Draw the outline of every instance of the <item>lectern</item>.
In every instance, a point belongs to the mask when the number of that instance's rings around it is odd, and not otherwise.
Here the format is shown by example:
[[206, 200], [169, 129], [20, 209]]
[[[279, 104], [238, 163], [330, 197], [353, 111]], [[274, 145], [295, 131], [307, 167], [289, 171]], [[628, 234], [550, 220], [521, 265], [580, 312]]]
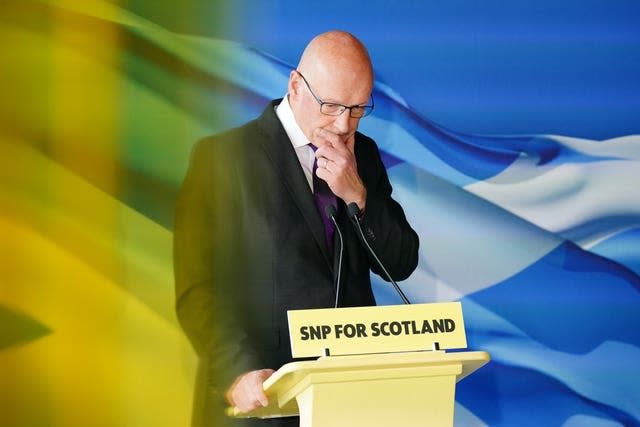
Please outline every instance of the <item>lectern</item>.
[[[229, 412], [231, 416], [276, 417], [300, 415], [300, 427], [387, 427], [391, 426], [406, 427], [451, 427], [453, 423], [456, 383], [489, 361], [488, 353], [481, 351], [447, 352], [440, 350], [415, 350], [366, 354], [326, 355], [310, 361], [299, 361], [286, 364], [265, 381], [264, 388], [270, 402], [269, 406], [244, 415], [232, 408]], [[411, 347], [412, 339], [442, 336], [429, 325], [437, 325], [438, 317], [429, 312], [427, 316], [409, 316], [407, 310], [417, 313], [436, 309], [435, 304], [428, 304], [429, 307], [397, 308], [364, 308], [336, 310], [356, 310], [356, 313], [334, 312], [332, 317], [325, 317], [325, 313], [314, 313], [310, 318], [305, 312], [300, 319], [289, 319], [292, 338], [292, 352], [296, 355], [296, 343], [307, 345], [313, 336], [310, 332], [315, 327], [326, 334], [319, 334], [312, 347], [318, 349], [327, 344], [338, 350], [352, 351], [351, 345], [359, 338], [364, 349], [378, 341], [388, 347], [388, 341], [396, 341], [402, 347]], [[362, 332], [358, 338], [355, 333], [350, 337], [339, 333], [348, 329], [344, 325], [353, 325]], [[458, 316], [446, 317], [461, 326], [461, 310]], [[300, 330], [304, 343], [292, 332]], [[315, 324], [315, 319], [324, 319], [323, 324]], [[383, 321], [371, 321], [366, 314], [371, 314], [373, 319]], [[346, 340], [338, 345], [335, 340]], [[333, 319], [328, 326], [326, 319]]]

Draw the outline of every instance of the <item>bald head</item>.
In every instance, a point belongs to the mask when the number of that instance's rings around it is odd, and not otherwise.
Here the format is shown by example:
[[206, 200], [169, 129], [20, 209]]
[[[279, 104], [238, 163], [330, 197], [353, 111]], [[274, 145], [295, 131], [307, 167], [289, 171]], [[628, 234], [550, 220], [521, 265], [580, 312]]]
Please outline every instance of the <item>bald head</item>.
[[322, 114], [320, 104], [336, 104], [348, 107], [370, 105], [373, 82], [373, 74], [371, 62], [366, 48], [355, 36], [342, 31], [331, 31], [317, 36], [308, 45], [302, 55], [297, 69], [290, 73], [288, 88], [288, 100], [297, 123], [309, 141], [313, 141], [319, 147], [323, 141], [316, 140], [314, 136], [318, 129], [324, 129], [337, 135], [345, 141], [353, 137], [357, 129], [360, 118], [351, 116], [351, 110], [338, 115]]
[[364, 84], [371, 88], [373, 81], [373, 71], [369, 55], [365, 46], [352, 34], [342, 31], [331, 31], [316, 36], [308, 45], [302, 55], [297, 69], [311, 80], [320, 80], [325, 81], [329, 79], [335, 80], [339, 79], [352, 83]]

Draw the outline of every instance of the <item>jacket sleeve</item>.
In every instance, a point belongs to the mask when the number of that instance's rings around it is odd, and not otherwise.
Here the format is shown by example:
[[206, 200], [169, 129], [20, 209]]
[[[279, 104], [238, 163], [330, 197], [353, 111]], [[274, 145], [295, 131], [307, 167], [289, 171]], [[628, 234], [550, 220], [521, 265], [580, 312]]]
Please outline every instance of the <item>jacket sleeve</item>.
[[[367, 189], [366, 207], [360, 221], [366, 238], [369, 243], [387, 269], [394, 280], [405, 280], [417, 268], [418, 258], [419, 239], [416, 233], [409, 224], [402, 208], [392, 197], [392, 187], [377, 147], [374, 141], [358, 133], [360, 139], [356, 147], [356, 156], [360, 175], [364, 182]], [[376, 263], [371, 260], [371, 270], [386, 280], [385, 276]]]
[[243, 251], [240, 225], [234, 222], [233, 163], [218, 152], [215, 139], [207, 139], [198, 142], [194, 148], [189, 169], [178, 198], [175, 217], [174, 238], [174, 267], [177, 315], [180, 323], [202, 363], [207, 364], [207, 382], [221, 392], [225, 391], [238, 374], [262, 367], [261, 362], [251, 347], [237, 308], [241, 301], [243, 282]]

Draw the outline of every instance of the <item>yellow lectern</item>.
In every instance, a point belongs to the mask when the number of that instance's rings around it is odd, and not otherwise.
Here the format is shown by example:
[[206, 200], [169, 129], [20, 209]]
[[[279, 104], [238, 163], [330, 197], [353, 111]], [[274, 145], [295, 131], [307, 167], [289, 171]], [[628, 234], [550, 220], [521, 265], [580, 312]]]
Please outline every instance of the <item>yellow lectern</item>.
[[[293, 355], [300, 351], [295, 347], [307, 344], [312, 336], [308, 331], [316, 329], [327, 333], [318, 334], [318, 347], [331, 342], [330, 349], [351, 349], [358, 338], [363, 346], [387, 345], [394, 332], [398, 332], [394, 338], [405, 341], [405, 351], [386, 353], [324, 356], [312, 361], [299, 361], [286, 364], [265, 381], [264, 386], [270, 406], [242, 415], [232, 408], [229, 414], [233, 416], [276, 417], [300, 415], [300, 427], [387, 427], [391, 426], [414, 427], [449, 427], [453, 425], [456, 383], [489, 361], [488, 353], [480, 351], [457, 352], [431, 351], [406, 351], [419, 339], [427, 342], [425, 329], [413, 325], [431, 322], [435, 304], [426, 304], [421, 308], [416, 306], [339, 309], [332, 311], [306, 310], [301, 320], [290, 320]], [[443, 304], [436, 308], [446, 308], [446, 314], [462, 324], [460, 303], [446, 303], [453, 306], [453, 311]], [[351, 334], [351, 341], [347, 344], [344, 331], [349, 329], [345, 325], [364, 325], [352, 329], [361, 331], [361, 335]], [[314, 325], [308, 321], [318, 318], [332, 319], [331, 324]], [[464, 326], [458, 325], [458, 331], [448, 328], [450, 335], [462, 334], [465, 348]], [[439, 339], [450, 339], [442, 334], [430, 333], [429, 338], [433, 344]], [[384, 317], [386, 323], [370, 322], [366, 316], [371, 312], [376, 319]], [[428, 314], [422, 318], [414, 314], [421, 311]], [[300, 330], [302, 338], [296, 337], [294, 332]], [[375, 331], [387, 331], [389, 336], [384, 335]], [[389, 328], [380, 328], [385, 323]], [[403, 320], [388, 321], [392, 318]], [[393, 329], [394, 322], [399, 326]]]
[[314, 361], [287, 363], [264, 383], [265, 391], [270, 400], [269, 406], [245, 415], [261, 417], [280, 417], [300, 414], [300, 427], [380, 427], [399, 426], [406, 427], [421, 426], [440, 427], [453, 426], [455, 383], [488, 362], [490, 356], [485, 352], [469, 352], [449, 353], [434, 351], [367, 355], [322, 357]]

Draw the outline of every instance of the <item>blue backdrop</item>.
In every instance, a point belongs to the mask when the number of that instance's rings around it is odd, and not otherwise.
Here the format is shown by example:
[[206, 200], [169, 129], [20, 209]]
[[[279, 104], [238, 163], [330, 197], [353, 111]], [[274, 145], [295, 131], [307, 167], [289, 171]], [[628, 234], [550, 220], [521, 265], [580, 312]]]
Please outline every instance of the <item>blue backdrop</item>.
[[[636, 184], [640, 178], [640, 2], [467, 1], [437, 2], [375, 0], [367, 2], [236, 2], [234, 25], [210, 27], [204, 21], [173, 22], [174, 29], [239, 42], [242, 70], [227, 78], [242, 88], [242, 101], [235, 102], [234, 124], [256, 115], [265, 99], [284, 95], [286, 76], [311, 36], [335, 27], [355, 32], [369, 46], [377, 73], [376, 112], [360, 124], [363, 131], [375, 137], [383, 150], [396, 193], [422, 238], [420, 268], [403, 286], [414, 302], [462, 300], [471, 348], [490, 351], [493, 362], [458, 386], [456, 426], [627, 426], [640, 425], [640, 194]], [[387, 285], [375, 280], [379, 304], [399, 302]]]
[[277, 1], [237, 0], [228, 4], [226, 14], [222, 17], [214, 1], [191, 1], [177, 7], [170, 1], [128, 0], [128, 8], [174, 31], [236, 41], [270, 54], [290, 64], [295, 64], [304, 46], [314, 35], [332, 28], [348, 29], [358, 35], [370, 49], [379, 81], [386, 83], [401, 95], [416, 112], [440, 124], [462, 132], [510, 134], [519, 133], [550, 133], [600, 139], [639, 133], [640, 124], [640, 24], [640, 4], [633, 0], [540, 1], [530, 0], [501, 1], [495, 0], [412, 1], [388, 0], [353, 1]]
[[[22, 223], [56, 243], [54, 255], [71, 253], [111, 280], [114, 289], [132, 298], [114, 304], [107, 321], [91, 323], [89, 338], [77, 340], [75, 328], [105, 307], [105, 297], [73, 307], [87, 307], [88, 314], [67, 309], [70, 300], [97, 292], [98, 285], [85, 290], [87, 282], [50, 273], [59, 263], [33, 269], [41, 260], [6, 264], [14, 269], [0, 307], [13, 319], [16, 310], [47, 326], [35, 328], [25, 320], [31, 343], [15, 350], [35, 359], [32, 365], [15, 362], [2, 371], [12, 375], [3, 397], [14, 419], [27, 419], [36, 412], [10, 402], [41, 399], [23, 384], [33, 367], [58, 363], [58, 373], [105, 399], [93, 399], [81, 386], [54, 387], [40, 382], [43, 405], [39, 401], [29, 407], [65, 407], [73, 420], [78, 394], [114, 419], [104, 425], [142, 425], [131, 415], [130, 424], [123, 424], [119, 414], [133, 414], [156, 426], [184, 424], [164, 416], [138, 397], [152, 396], [151, 406], [170, 408], [177, 401], [172, 395], [161, 400], [147, 393], [172, 393], [176, 384], [165, 367], [180, 333], [174, 323], [170, 263], [173, 199], [186, 169], [190, 146], [197, 138], [255, 118], [268, 100], [285, 95], [287, 76], [306, 44], [316, 34], [336, 27], [356, 33], [369, 46], [377, 77], [374, 93], [376, 110], [362, 121], [360, 130], [377, 139], [397, 197], [421, 238], [419, 269], [401, 285], [413, 302], [462, 301], [470, 348], [491, 353], [492, 362], [457, 386], [456, 426], [640, 426], [640, 1], [175, 1], [174, 0], [104, 2], [26, 0], [2, 5], [0, 33], [20, 49], [6, 50], [0, 80], [7, 102], [0, 106], [3, 230], [14, 231], [7, 253], [23, 246]], [[101, 346], [79, 345], [115, 327], [113, 354], [107, 367], [135, 359], [128, 376], [97, 369], [83, 352]], [[155, 326], [172, 328], [155, 348], [143, 319], [150, 307]], [[387, 305], [400, 301], [387, 284], [373, 278], [377, 301]], [[72, 292], [75, 296], [49, 308], [40, 283], [56, 282], [52, 296]], [[155, 361], [157, 371], [149, 371], [146, 392], [132, 393], [143, 370], [139, 367]], [[113, 321], [131, 310], [131, 301], [143, 303], [137, 319]], [[67, 347], [79, 357], [48, 357]], [[23, 252], [48, 259], [41, 245]], [[11, 357], [14, 341], [3, 343], [5, 357]], [[180, 396], [191, 393], [190, 384], [181, 384]], [[154, 380], [166, 376], [169, 386], [157, 386]], [[120, 335], [131, 337], [124, 352]], [[32, 271], [43, 271], [43, 278], [32, 279]], [[89, 364], [86, 371], [76, 370], [79, 363]]]

